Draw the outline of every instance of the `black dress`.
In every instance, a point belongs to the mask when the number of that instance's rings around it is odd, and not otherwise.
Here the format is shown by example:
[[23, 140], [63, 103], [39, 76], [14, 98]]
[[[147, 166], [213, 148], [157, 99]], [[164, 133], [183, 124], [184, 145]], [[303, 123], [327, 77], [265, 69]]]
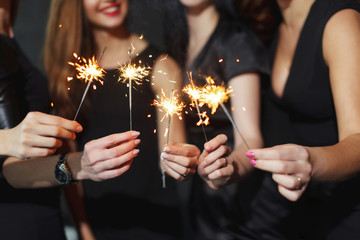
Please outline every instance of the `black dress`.
[[[324, 61], [322, 50], [322, 39], [325, 26], [329, 19], [337, 12], [346, 8], [360, 10], [359, 4], [352, 0], [316, 0], [311, 9], [301, 32], [288, 78], [282, 98], [278, 98], [270, 87], [264, 100], [263, 111], [264, 119], [264, 138], [267, 146], [288, 143], [294, 143], [307, 146], [324, 146], [336, 144], [338, 140], [338, 132], [334, 105], [329, 78], [329, 70]], [[359, 189], [360, 179], [358, 178], [338, 183], [327, 183], [311, 182], [304, 194], [297, 202], [290, 202], [279, 194], [277, 186], [268, 173], [264, 178], [263, 184], [251, 207], [252, 211], [251, 217], [247, 223], [247, 230], [254, 232], [253, 239], [289, 239], [293, 240], [300, 239], [345, 239], [349, 240], [360, 239], [360, 193]], [[277, 42], [276, 35], [272, 49], [272, 58], [274, 58]]]
[[[267, 62], [266, 51], [255, 35], [240, 24], [232, 21], [222, 16], [215, 30], [204, 47], [191, 65], [189, 69], [192, 73], [195, 85], [202, 86], [205, 84], [204, 77], [211, 76], [215, 79], [217, 86], [224, 82], [226, 86], [232, 78], [244, 73], [253, 72], [257, 72], [263, 75], [268, 74], [269, 71]], [[213, 190], [197, 175], [194, 175], [190, 201], [191, 206], [190, 211], [190, 215], [193, 220], [193, 237], [196, 239], [236, 239], [235, 230], [236, 226], [242, 222], [244, 214], [247, 212], [247, 205], [253, 195], [259, 178], [258, 174], [255, 174], [246, 181], [237, 184], [233, 184], [217, 191]], [[204, 108], [200, 111], [206, 110], [210, 118], [210, 124], [204, 128], [208, 139], [209, 140], [222, 133], [227, 135], [229, 139], [228, 143], [232, 148], [234, 143], [233, 136], [233, 128], [230, 121], [220, 107], [214, 115], [210, 114], [211, 110]], [[188, 139], [189, 143], [194, 144], [202, 150], [205, 140], [201, 127], [197, 126], [198, 116], [196, 111], [191, 111], [185, 116]], [[231, 112], [230, 101], [225, 104], [229, 112]], [[183, 83], [188, 84], [187, 79]]]
[[[132, 89], [132, 117], [133, 129], [140, 132], [141, 143], [138, 147], [140, 152], [133, 162], [129, 171], [117, 178], [100, 182], [84, 181], [85, 200], [86, 212], [97, 239], [139, 239], [143, 240], [150, 239], [179, 239], [182, 233], [181, 219], [178, 204], [175, 181], [169, 177], [166, 181], [166, 189], [162, 188], [162, 179], [159, 167], [159, 160], [157, 135], [154, 131], [157, 127], [156, 108], [150, 105], [156, 97], [148, 80], [141, 85], [133, 85], [137, 89]], [[129, 111], [128, 88], [127, 84], [118, 82], [118, 69], [109, 69], [106, 74], [103, 86], [99, 86], [96, 91], [91, 91], [89, 95], [90, 105], [87, 115], [87, 125], [79, 142], [81, 147], [90, 140], [99, 138], [114, 133], [129, 131]], [[155, 60], [161, 55], [157, 49], [150, 45], [132, 61], [137, 64], [140, 60], [144, 66], [153, 67]]]
[[[59, 187], [31, 190], [15, 189], [9, 185], [3, 175], [0, 172], [0, 239], [8, 240], [46, 240], [50, 239], [65, 240], [64, 228], [61, 220]], [[15, 40], [4, 35], [0, 35], [0, 123], [1, 129], [11, 128], [16, 126], [26, 115], [30, 111], [50, 112], [50, 100], [48, 92], [48, 81], [27, 59], [18, 46]], [[6, 158], [4, 156], [1, 160], [1, 166]]]

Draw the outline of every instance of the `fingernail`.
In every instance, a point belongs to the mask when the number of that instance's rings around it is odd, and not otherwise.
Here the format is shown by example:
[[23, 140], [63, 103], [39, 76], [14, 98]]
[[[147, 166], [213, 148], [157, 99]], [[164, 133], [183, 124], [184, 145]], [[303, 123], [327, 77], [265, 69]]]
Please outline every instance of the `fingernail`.
[[246, 152], [246, 156], [250, 158], [253, 158], [255, 156], [254, 152]]
[[137, 155], [138, 154], [140, 150], [138, 149], [134, 149], [133, 152], [134, 155]]
[[142, 141], [139, 139], [137, 139], [133, 142], [137, 145]]
[[166, 152], [170, 152], [170, 148], [169, 147], [165, 147], [163, 151]]
[[140, 135], [140, 132], [134, 131], [130, 134], [135, 137], [136, 137]]
[[162, 160], [163, 159], [167, 159], [168, 155], [167, 154], [163, 152], [161, 155]]
[[76, 129], [77, 132], [81, 132], [83, 129], [81, 125], [79, 125]]
[[256, 159], [251, 159], [250, 162], [251, 165], [255, 166], [256, 164]]

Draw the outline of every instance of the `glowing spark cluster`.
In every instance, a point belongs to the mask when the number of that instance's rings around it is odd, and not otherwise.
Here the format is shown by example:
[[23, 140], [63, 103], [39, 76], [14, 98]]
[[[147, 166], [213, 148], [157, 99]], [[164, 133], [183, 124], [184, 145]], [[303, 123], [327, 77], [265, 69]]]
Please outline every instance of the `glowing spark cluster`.
[[[105, 70], [103, 68], [99, 67], [98, 63], [94, 56], [92, 58], [88, 59], [78, 57], [76, 53], [72, 55], [79, 61], [75, 63], [71, 62], [68, 62], [68, 64], [75, 67], [77, 72], [77, 73], [76, 77], [81, 80], [84, 80], [85, 83], [89, 81], [91, 82], [95, 80], [95, 81], [99, 81], [102, 85], [103, 83], [104, 82], [100, 79], [103, 78], [105, 74]], [[72, 79], [73, 78], [68, 78], [68, 81]]]
[[211, 77], [207, 77], [206, 79], [209, 84], [205, 85], [202, 89], [201, 93], [201, 97], [199, 99], [199, 105], [203, 105], [205, 104], [210, 108], [212, 109], [211, 114], [214, 114], [221, 103], [227, 102], [229, 98], [229, 94], [233, 91], [231, 88], [225, 88], [224, 84], [223, 82], [220, 86], [218, 85], [214, 85], [214, 81]]
[[127, 64], [118, 68], [119, 73], [119, 77], [118, 81], [120, 81], [124, 83], [132, 81], [136, 83], [138, 85], [142, 84], [142, 82], [150, 73], [149, 67], [141, 66], [136, 66], [136, 64]]
[[185, 107], [185, 103], [184, 102], [180, 102], [179, 98], [174, 93], [170, 98], [166, 97], [166, 96], [163, 90], [162, 91], [162, 96], [161, 96], [159, 101], [155, 99], [154, 100], [152, 105], [154, 105], [161, 108], [159, 110], [165, 113], [161, 120], [162, 121], [166, 118], [171, 118], [171, 117], [176, 114], [181, 120], [181, 113], [184, 107]]

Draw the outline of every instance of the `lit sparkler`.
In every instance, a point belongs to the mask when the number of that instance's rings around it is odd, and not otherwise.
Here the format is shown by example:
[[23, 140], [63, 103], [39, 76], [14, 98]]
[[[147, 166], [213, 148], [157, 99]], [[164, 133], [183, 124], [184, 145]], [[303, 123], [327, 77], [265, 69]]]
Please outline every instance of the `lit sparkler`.
[[206, 77], [206, 80], [208, 84], [204, 86], [201, 96], [199, 100], [201, 103], [209, 105], [207, 106], [212, 109], [212, 113], [213, 115], [216, 111], [219, 105], [220, 105], [226, 115], [246, 146], [248, 150], [249, 149], [248, 145], [237, 126], [224, 104], [224, 102], [228, 101], [229, 97], [229, 95], [233, 90], [230, 88], [226, 89], [223, 83], [219, 86], [215, 85], [215, 81], [210, 77]]
[[[180, 102], [178, 97], [175, 95], [173, 90], [171, 90], [169, 99], [167, 98], [163, 90], [162, 91], [162, 95], [159, 101], [155, 99], [154, 100], [152, 105], [154, 105], [160, 108], [159, 110], [165, 113], [161, 120], [162, 121], [166, 118], [168, 118], [168, 124], [164, 136], [168, 138], [166, 144], [170, 143], [169, 142], [170, 132], [170, 127], [171, 119], [173, 115], [177, 115], [181, 120], [181, 113], [184, 107], [185, 107], [185, 103], [184, 102]], [[162, 167], [161, 169], [162, 177], [163, 188], [166, 188], [165, 177], [165, 171]]]
[[197, 122], [197, 126], [202, 126], [202, 131], [203, 131], [206, 142], [208, 141], [206, 133], [204, 127], [204, 125], [208, 125], [209, 123], [209, 118], [206, 113], [206, 111], [205, 111], [202, 113], [200, 113], [200, 110], [198, 102], [202, 94], [202, 89], [199, 88], [195, 86], [192, 78], [192, 74], [190, 71], [188, 74], [188, 78], [190, 82], [190, 84], [184, 87], [183, 90], [186, 94], [187, 93], [192, 101], [192, 105], [196, 105], [195, 106], [197, 110], [197, 113], [199, 117], [199, 121]]
[[[74, 53], [74, 57], [80, 62], [76, 63], [68, 62], [68, 64], [75, 67], [77, 72], [77, 73], [76, 77], [81, 80], [84, 80], [85, 84], [87, 81], [88, 83], [84, 92], [80, 103], [74, 118], [74, 122], [75, 121], [79, 113], [81, 107], [88, 92], [90, 86], [93, 81], [99, 81], [102, 85], [103, 83], [102, 78], [104, 77], [105, 71], [104, 69], [99, 67], [99, 64], [106, 48], [105, 46], [99, 57], [98, 61], [96, 60], [94, 56], [90, 59], [86, 60], [88, 59], [78, 57], [76, 53]], [[69, 81], [73, 78], [68, 78]]]
[[119, 77], [118, 81], [125, 83], [127, 82], [129, 87], [129, 99], [130, 121], [130, 130], [132, 130], [132, 84], [133, 82], [138, 85], [141, 85], [143, 80], [147, 77], [150, 73], [149, 67], [141, 66], [137, 66], [136, 64], [132, 64], [131, 61], [131, 56], [132, 52], [134, 49], [133, 45], [131, 50], [131, 47], [128, 52], [129, 56], [129, 63], [122, 66], [118, 68], [119, 72]]

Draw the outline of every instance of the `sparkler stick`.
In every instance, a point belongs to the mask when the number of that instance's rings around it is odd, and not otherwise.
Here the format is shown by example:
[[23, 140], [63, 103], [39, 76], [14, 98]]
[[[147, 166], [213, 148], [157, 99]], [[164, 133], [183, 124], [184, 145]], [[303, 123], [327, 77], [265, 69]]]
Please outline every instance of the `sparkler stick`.
[[[169, 99], [168, 97], [167, 99], [163, 90], [162, 91], [162, 95], [163, 95], [159, 101], [155, 99], [152, 105], [157, 105], [155, 106], [161, 107], [159, 111], [166, 112], [161, 120], [162, 121], [166, 118], [168, 118], [168, 123], [165, 135], [167, 138], [167, 144], [169, 143], [170, 129], [171, 119], [174, 114], [178, 115], [180, 118], [182, 109], [185, 107], [185, 104], [182, 102], [179, 103], [179, 99], [174, 95], [174, 91], [172, 90], [171, 90]], [[161, 168], [163, 188], [166, 188], [165, 177], [165, 169]]]
[[[77, 66], [77, 70], [80, 72], [82, 67], [82, 71], [80, 75], [80, 78], [82, 78], [86, 81], [88, 81], [88, 83], [85, 90], [83, 95], [81, 101], [74, 118], [74, 122], [76, 120], [82, 105], [88, 92], [88, 91], [93, 80], [98, 80], [100, 79], [97, 79], [102, 77], [104, 73], [104, 69], [99, 68], [99, 64], [101, 60], [106, 49], [106, 45], [102, 51], [100, 55], [97, 64], [95, 59], [92, 60], [94, 61], [89, 60], [89, 62], [88, 66], [83, 66], [73, 64]], [[86, 60], [84, 60], [84, 61], [86, 65]]]
[[[199, 124], [201, 124], [202, 129], [205, 139], [206, 143], [208, 141], [204, 126], [204, 123], [201, 116], [203, 115], [200, 112], [200, 110], [198, 102], [198, 98], [194, 97], [196, 96], [191, 95], [190, 96], [194, 102], [196, 107], [199, 119]], [[192, 77], [192, 72], [188, 72], [188, 78], [191, 85], [194, 90], [195, 88], [195, 87]], [[199, 92], [198, 94], [200, 94]]]
[[129, 92], [129, 107], [130, 115], [129, 119], [130, 123], [130, 130], [132, 130], [132, 90], [133, 82], [134, 82], [138, 85], [140, 85], [142, 80], [147, 76], [149, 75], [150, 71], [149, 72], [149, 67], [136, 66], [136, 65], [131, 63], [131, 59], [132, 49], [134, 49], [133, 45], [131, 50], [131, 48], [130, 47], [128, 52], [129, 56], [129, 63], [119, 67], [118, 69], [120, 73], [118, 81], [127, 82], [128, 80]]

